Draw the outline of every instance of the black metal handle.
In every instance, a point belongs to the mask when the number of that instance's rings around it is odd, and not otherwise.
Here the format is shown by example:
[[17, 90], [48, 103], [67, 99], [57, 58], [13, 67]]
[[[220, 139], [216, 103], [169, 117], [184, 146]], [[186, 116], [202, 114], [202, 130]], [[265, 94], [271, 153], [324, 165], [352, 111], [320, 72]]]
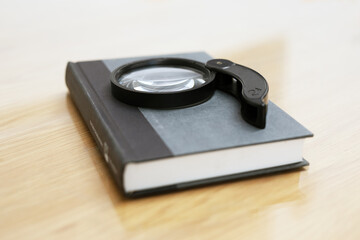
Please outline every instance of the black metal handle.
[[268, 100], [268, 93], [269, 87], [264, 77], [263, 77], [257, 72], [251, 69], [224, 59], [214, 59], [206, 62], [206, 67], [217, 73], [215, 79], [217, 83], [217, 88], [233, 95], [241, 102], [241, 113], [244, 120], [253, 125], [259, 128], [265, 128], [266, 124], [266, 119]]

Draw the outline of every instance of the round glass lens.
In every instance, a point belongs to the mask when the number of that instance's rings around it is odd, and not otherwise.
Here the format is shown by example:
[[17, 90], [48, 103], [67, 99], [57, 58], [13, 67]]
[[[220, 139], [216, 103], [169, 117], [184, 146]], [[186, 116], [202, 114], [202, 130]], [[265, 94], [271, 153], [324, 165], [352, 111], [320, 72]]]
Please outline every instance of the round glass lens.
[[200, 72], [193, 70], [183, 68], [175, 67], [152, 67], [148, 68], [141, 69], [122, 75], [118, 80], [119, 84], [129, 89], [142, 92], [165, 93], [177, 92], [194, 88], [205, 83], [204, 75]]

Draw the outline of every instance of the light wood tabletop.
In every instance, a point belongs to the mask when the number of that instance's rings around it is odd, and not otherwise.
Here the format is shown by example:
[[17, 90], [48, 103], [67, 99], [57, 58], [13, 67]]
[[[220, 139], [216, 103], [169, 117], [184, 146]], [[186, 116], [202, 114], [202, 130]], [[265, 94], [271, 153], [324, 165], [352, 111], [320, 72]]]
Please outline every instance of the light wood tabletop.
[[[154, 0], [132, 1], [0, 1], [0, 239], [328, 239], [360, 239], [360, 1], [174, 1]], [[205, 51], [217, 58], [226, 58], [257, 70], [268, 80], [270, 87], [269, 98], [313, 132], [316, 136], [306, 140], [303, 155], [311, 164], [304, 170], [249, 179], [134, 200], [126, 200], [117, 189], [95, 144], [68, 94], [64, 78], [66, 62], [187, 52]]]

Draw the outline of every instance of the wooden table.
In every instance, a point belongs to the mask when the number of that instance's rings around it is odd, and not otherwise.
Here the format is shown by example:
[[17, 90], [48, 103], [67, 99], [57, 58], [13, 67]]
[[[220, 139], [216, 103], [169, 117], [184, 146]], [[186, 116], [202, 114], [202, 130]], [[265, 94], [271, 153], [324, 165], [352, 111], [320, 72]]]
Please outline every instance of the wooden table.
[[[10, 1], [0, 3], [0, 223], [0, 239], [360, 239], [360, 21], [360, 1], [272, 1], [254, 2], [224, 1], [220, 3], [207, 1], [145, 1], [104, 1], [96, 3], [89, 1], [40, 1], [22, 2]], [[126, 200], [118, 193], [104, 162], [70, 98], [64, 82], [64, 72], [67, 61], [89, 60], [195, 51], [203, 50], [218, 58], [227, 58], [258, 70], [266, 77], [270, 85], [270, 99], [311, 130], [316, 136], [305, 141], [304, 156], [311, 164], [306, 170], [257, 178], [135, 200]]]

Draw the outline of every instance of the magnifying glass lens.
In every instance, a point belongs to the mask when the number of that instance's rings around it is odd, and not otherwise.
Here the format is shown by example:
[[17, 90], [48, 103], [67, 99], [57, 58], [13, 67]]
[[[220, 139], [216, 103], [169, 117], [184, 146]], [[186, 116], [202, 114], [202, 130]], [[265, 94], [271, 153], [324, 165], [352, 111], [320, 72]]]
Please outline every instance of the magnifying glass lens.
[[144, 92], [159, 93], [168, 93], [182, 91], [198, 87], [206, 82], [204, 74], [199, 71], [197, 71], [185, 68], [175, 67], [150, 67], [137, 70], [121, 75], [118, 81], [119, 84], [128, 89], [134, 91]]

